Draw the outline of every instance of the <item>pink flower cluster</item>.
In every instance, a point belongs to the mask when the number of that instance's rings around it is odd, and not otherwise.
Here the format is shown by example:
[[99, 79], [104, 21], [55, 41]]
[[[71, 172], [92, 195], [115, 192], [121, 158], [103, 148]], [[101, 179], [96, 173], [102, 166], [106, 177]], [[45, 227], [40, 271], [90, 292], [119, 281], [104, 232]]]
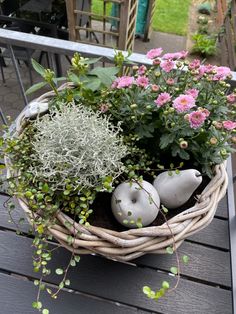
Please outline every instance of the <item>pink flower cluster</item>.
[[173, 102], [173, 106], [176, 110], [176, 111], [180, 113], [187, 112], [192, 108], [195, 106], [195, 100], [193, 96], [184, 94], [182, 94], [176, 98]]
[[186, 93], [185, 91], [186, 95], [191, 95], [195, 100], [198, 96], [199, 92], [198, 90], [193, 88], [193, 89], [186, 90]]
[[231, 76], [231, 72], [230, 68], [222, 66], [218, 67], [216, 66], [215, 65], [214, 70], [217, 73], [213, 76], [213, 80], [224, 80], [230, 77]]
[[190, 70], [197, 69], [200, 67], [200, 60], [196, 59], [194, 59], [189, 65], [188, 67]]
[[234, 93], [230, 94], [227, 96], [227, 101], [228, 103], [232, 103], [236, 102], [236, 94], [232, 94]]
[[144, 75], [147, 70], [147, 67], [145, 65], [141, 65], [138, 69], [138, 75]]
[[129, 76], [123, 76], [118, 78], [112, 83], [111, 87], [114, 88], [120, 89], [124, 88], [129, 87], [134, 83], [134, 78]]
[[206, 109], [202, 108], [200, 108], [196, 111], [191, 112], [188, 116], [188, 120], [191, 128], [196, 129], [203, 125], [203, 124], [208, 116], [209, 116], [210, 112]]
[[227, 130], [232, 130], [236, 128], [236, 122], [235, 122], [228, 120], [227, 121], [223, 121], [223, 127]]
[[160, 63], [160, 67], [166, 72], [169, 73], [175, 66], [175, 65], [174, 61], [173, 61], [169, 59], [167, 60], [165, 60]]
[[144, 88], [148, 86], [149, 82], [149, 79], [147, 77], [143, 76], [138, 76], [138, 77], [135, 82], [137, 85]]
[[154, 48], [156, 49], [151, 49], [151, 50], [147, 52], [146, 57], [149, 59], [154, 59], [158, 57], [162, 54], [163, 50], [162, 48]]
[[162, 106], [171, 100], [171, 97], [169, 93], [165, 92], [164, 92], [160, 94], [159, 95], [155, 101], [154, 101], [158, 107], [161, 107]]
[[205, 73], [207, 74], [211, 74], [212, 76], [212, 80], [216, 81], [223, 80], [227, 79], [231, 77], [231, 72], [230, 68], [222, 66], [215, 66], [208, 64], [210, 65], [201, 65], [199, 68], [199, 77], [202, 77]]
[[183, 51], [171, 53], [167, 53], [162, 56], [162, 59], [165, 60], [172, 60], [185, 59], [187, 57], [188, 53], [188, 51], [184, 51], [183, 49]]

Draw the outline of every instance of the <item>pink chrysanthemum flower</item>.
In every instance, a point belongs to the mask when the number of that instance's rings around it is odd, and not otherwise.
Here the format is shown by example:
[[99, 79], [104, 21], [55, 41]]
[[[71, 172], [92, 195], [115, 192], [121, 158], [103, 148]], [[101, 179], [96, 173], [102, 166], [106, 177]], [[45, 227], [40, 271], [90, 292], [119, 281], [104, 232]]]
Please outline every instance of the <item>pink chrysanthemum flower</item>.
[[163, 50], [162, 48], [154, 48], [156, 49], [151, 49], [151, 50], [147, 52], [146, 57], [149, 59], [154, 59], [158, 57], [162, 54]]
[[120, 88], [130, 87], [134, 82], [134, 78], [129, 76], [123, 76], [118, 78], [113, 82], [111, 87], [113, 88], [122, 89]]
[[145, 87], [144, 88], [148, 86], [149, 83], [149, 79], [147, 77], [143, 76], [139, 76], [136, 80], [136, 84], [141, 87]]
[[198, 69], [200, 66], [200, 60], [196, 59], [195, 59], [189, 64], [188, 68], [192, 70], [194, 69]]
[[200, 128], [199, 127], [203, 124], [206, 119], [206, 115], [200, 110], [196, 111], [194, 111], [189, 114], [189, 120], [188, 118], [190, 125], [190, 127], [194, 129]]
[[167, 85], [174, 85], [175, 81], [173, 78], [170, 78], [166, 80]]
[[227, 102], [230, 103], [234, 103], [236, 100], [236, 95], [234, 94], [229, 94], [227, 97]]
[[158, 85], [154, 84], [153, 85], [152, 83], [151, 88], [153, 92], [157, 92], [158, 91], [160, 87]]
[[199, 92], [198, 90], [193, 88], [194, 89], [190, 89], [186, 90], [185, 94], [186, 93], [187, 95], [191, 95], [195, 100], [198, 96]]
[[195, 106], [195, 99], [190, 95], [186, 95], [182, 94], [176, 98], [173, 103], [173, 107], [177, 110], [176, 111], [180, 113], [187, 112], [193, 107]]
[[167, 53], [162, 56], [162, 59], [165, 60], [175, 60], [182, 59], [186, 58], [187, 54], [188, 54], [188, 52], [183, 50], [183, 51], [171, 53]]
[[207, 74], [211, 73], [214, 68], [214, 66], [210, 64], [206, 65], [201, 65], [199, 68], [199, 77], [202, 77], [206, 72]]
[[101, 104], [100, 107], [100, 111], [103, 113], [107, 112], [109, 108], [110, 107], [106, 104]]
[[171, 97], [169, 93], [165, 92], [160, 94], [159, 95], [155, 101], [156, 105], [160, 107], [162, 106], [171, 100]]
[[144, 75], [146, 73], [147, 69], [148, 68], [144, 65], [141, 65], [138, 70], [138, 75]]
[[219, 67], [215, 66], [214, 69], [216, 72], [217, 73], [213, 76], [213, 80], [224, 80], [230, 77], [231, 76], [231, 72], [230, 68], [222, 66]]
[[162, 61], [160, 65], [160, 66], [164, 71], [168, 73], [173, 69], [175, 65], [174, 61], [170, 60], [164, 60], [166, 61]]
[[165, 60], [176, 60], [181, 58], [181, 54], [180, 52], [176, 52], [174, 53], [167, 53], [162, 56], [162, 59]]
[[210, 111], [209, 110], [205, 108], [199, 107], [198, 110], [201, 111], [207, 118], [210, 114]]
[[228, 130], [232, 130], [236, 128], [236, 122], [235, 122], [228, 120], [227, 121], [223, 121], [223, 127]]

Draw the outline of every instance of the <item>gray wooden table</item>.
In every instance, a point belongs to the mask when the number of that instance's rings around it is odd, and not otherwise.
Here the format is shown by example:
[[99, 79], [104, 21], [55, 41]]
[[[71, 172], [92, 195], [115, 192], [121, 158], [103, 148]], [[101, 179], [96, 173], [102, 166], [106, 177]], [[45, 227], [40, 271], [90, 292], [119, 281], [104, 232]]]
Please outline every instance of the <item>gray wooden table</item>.
[[[71, 280], [71, 286], [60, 294], [56, 301], [46, 295], [41, 299], [52, 314], [88, 314], [99, 313], [103, 314], [120, 313], [130, 314], [137, 313], [141, 314], [148, 313], [185, 314], [195, 313], [204, 314], [228, 314], [232, 313], [231, 273], [228, 228], [227, 198], [225, 197], [220, 204], [213, 222], [206, 228], [184, 242], [179, 251], [183, 254], [187, 254], [190, 258], [189, 264], [182, 267], [181, 279], [177, 290], [157, 302], [147, 299], [142, 292], [143, 285], [149, 285], [153, 288], [158, 288], [164, 279], [174, 283], [175, 279], [168, 274], [169, 268], [176, 263], [174, 256], [168, 255], [148, 255], [138, 259], [129, 264], [114, 262], [98, 256], [82, 256], [79, 266], [70, 270], [69, 276]], [[22, 226], [24, 234], [19, 236], [15, 232], [15, 225], [9, 222], [9, 217], [7, 211], [4, 207], [7, 197], [1, 194], [0, 202], [0, 314], [30, 314], [36, 312], [30, 307], [35, 298], [37, 290], [33, 283], [34, 279], [38, 277], [32, 270], [32, 256], [33, 252], [31, 236], [27, 234], [28, 224]], [[54, 269], [68, 262], [70, 256], [64, 248], [55, 251], [54, 257], [51, 266]], [[52, 286], [58, 283], [58, 276], [53, 274], [46, 279]], [[18, 206], [12, 217], [16, 220], [23, 215], [22, 211]]]

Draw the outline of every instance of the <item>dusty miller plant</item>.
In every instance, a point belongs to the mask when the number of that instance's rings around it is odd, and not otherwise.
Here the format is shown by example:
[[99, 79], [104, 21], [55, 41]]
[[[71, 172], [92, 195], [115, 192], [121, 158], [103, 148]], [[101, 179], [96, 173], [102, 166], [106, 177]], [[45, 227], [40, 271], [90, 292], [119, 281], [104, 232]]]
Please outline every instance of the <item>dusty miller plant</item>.
[[32, 144], [35, 152], [34, 156], [39, 162], [39, 167], [31, 167], [30, 171], [37, 177], [42, 177], [51, 182], [54, 187], [58, 189], [64, 189], [69, 180], [74, 189], [83, 188], [95, 188], [101, 183], [100, 179], [110, 175], [113, 180], [121, 174], [124, 169], [121, 160], [127, 153], [127, 149], [119, 135], [121, 128], [113, 125], [109, 122], [109, 118], [103, 116], [81, 105], [71, 103], [58, 109], [55, 109], [35, 122], [36, 134]]

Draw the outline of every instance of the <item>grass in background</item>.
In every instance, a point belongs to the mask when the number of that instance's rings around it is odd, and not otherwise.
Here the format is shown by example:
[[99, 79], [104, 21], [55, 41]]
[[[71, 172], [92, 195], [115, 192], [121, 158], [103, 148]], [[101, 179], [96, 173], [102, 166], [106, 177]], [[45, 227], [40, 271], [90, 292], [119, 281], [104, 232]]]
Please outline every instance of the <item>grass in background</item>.
[[188, 19], [189, 7], [192, 0], [156, 0], [156, 9], [153, 17], [153, 21], [152, 25], [154, 30], [163, 32], [176, 34], [181, 35], [186, 35], [187, 31], [188, 23]]
[[[180, 35], [186, 35], [187, 31], [189, 6], [192, 0], [156, 0], [156, 8], [154, 13], [152, 26], [154, 30], [169, 33]], [[103, 0], [93, 0], [92, 11], [97, 14], [102, 14], [103, 10]], [[111, 5], [108, 10], [107, 14], [110, 14]]]

